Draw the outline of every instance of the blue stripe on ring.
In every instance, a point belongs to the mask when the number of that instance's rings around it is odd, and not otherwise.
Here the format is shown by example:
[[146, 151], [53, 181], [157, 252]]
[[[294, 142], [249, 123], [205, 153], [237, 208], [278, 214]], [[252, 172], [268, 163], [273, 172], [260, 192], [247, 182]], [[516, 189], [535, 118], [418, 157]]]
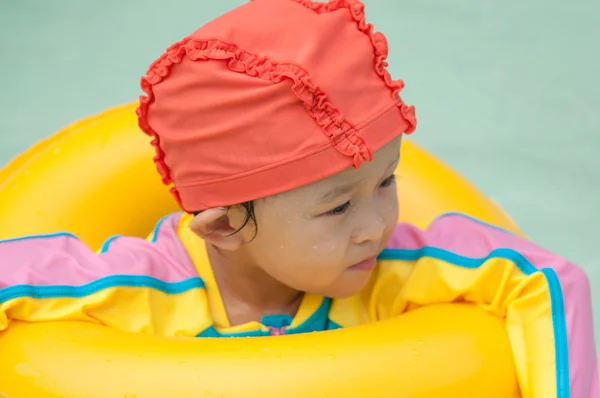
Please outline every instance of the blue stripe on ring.
[[437, 220], [447, 217], [454, 216], [458, 216], [469, 220], [484, 226], [504, 232], [511, 235], [516, 235], [510, 231], [498, 226], [484, 221], [476, 218], [467, 214], [459, 212], [448, 212], [440, 215], [434, 219]]
[[[164, 222], [174, 214], [168, 214], [159, 220], [154, 227], [152, 232], [150, 236], [150, 242], [155, 243], [157, 242], [158, 238], [159, 231]], [[107, 239], [102, 245], [99, 253], [101, 254], [106, 253], [109, 249], [110, 245], [117, 239], [123, 237], [123, 235], [114, 235]]]
[[109, 247], [112, 243], [115, 240], [122, 237], [122, 235], [114, 235], [110, 237], [102, 244], [102, 245], [99, 253], [101, 254], [106, 253], [109, 249]]
[[557, 397], [562, 398], [570, 398], [570, 390], [569, 367], [567, 330], [563, 296], [562, 291], [558, 277], [556, 273], [553, 269], [545, 268], [541, 270], [544, 275], [550, 288], [552, 319], [555, 338], [556, 371], [557, 377]]
[[154, 228], [150, 239], [152, 243], [156, 243], [158, 239], [158, 234], [161, 227], [164, 222], [168, 219], [174, 215], [172, 214], [168, 214], [158, 221]]
[[167, 294], [180, 294], [198, 288], [206, 288], [202, 279], [198, 277], [194, 277], [177, 282], [166, 282], [150, 276], [132, 275], [114, 275], [99, 279], [88, 284], [79, 286], [57, 285], [42, 286], [22, 285], [11, 286], [0, 290], [0, 303], [22, 297], [29, 297], [39, 299], [64, 298], [80, 298], [91, 295], [105, 289], [117, 287], [134, 287], [149, 288], [157, 290]]
[[73, 238], [79, 240], [79, 238], [71, 233], [63, 232], [58, 232], [58, 233], [31, 235], [8, 239], [0, 240], [0, 244], [5, 243], [21, 241], [33, 239], [42, 239], [62, 237], [66, 237]]

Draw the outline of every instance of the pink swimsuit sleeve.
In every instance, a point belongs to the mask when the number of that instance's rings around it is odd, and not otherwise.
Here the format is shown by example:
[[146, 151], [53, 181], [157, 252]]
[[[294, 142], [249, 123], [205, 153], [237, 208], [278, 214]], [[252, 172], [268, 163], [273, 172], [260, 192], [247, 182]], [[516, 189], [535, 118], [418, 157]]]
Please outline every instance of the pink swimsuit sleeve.
[[[149, 240], [132, 237], [113, 237], [105, 243], [100, 253], [95, 252], [74, 236], [66, 233], [19, 238], [0, 242], [0, 331], [6, 328], [10, 320], [30, 321], [77, 320], [111, 324], [110, 314], [115, 311], [102, 311], [100, 307], [111, 305], [110, 301], [104, 300], [98, 293], [106, 289], [136, 287], [160, 290], [172, 294], [204, 286], [177, 236], [178, 215], [170, 215], [159, 222]], [[70, 307], [60, 311], [55, 309], [63, 299], [77, 300]]]
[[486, 259], [497, 257], [501, 262], [487, 261], [488, 266], [504, 266], [501, 261], [508, 258], [512, 264], [516, 264], [524, 274], [534, 277], [543, 274], [550, 292], [551, 310], [556, 360], [556, 397], [561, 398], [599, 398], [597, 361], [593, 327], [593, 316], [591, 303], [590, 284], [586, 274], [579, 267], [565, 259], [527, 240], [493, 226], [460, 214], [448, 214], [436, 219], [425, 232], [407, 224], [399, 224], [388, 245], [390, 253], [421, 253], [414, 256], [432, 256], [455, 264], [462, 263], [465, 268], [474, 269], [479, 265], [484, 264]]

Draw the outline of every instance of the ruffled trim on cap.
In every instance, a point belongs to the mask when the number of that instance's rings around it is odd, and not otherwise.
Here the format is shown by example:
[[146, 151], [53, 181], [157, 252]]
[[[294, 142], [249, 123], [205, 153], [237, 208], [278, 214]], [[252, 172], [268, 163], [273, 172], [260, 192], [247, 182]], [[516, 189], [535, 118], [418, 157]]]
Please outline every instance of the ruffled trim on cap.
[[415, 131], [416, 125], [416, 119], [414, 106], [407, 106], [400, 98], [399, 93], [404, 87], [404, 82], [401, 80], [393, 80], [390, 74], [386, 68], [389, 64], [386, 61], [388, 54], [388, 45], [387, 40], [384, 34], [380, 32], [374, 32], [374, 28], [372, 24], [367, 24], [364, 10], [365, 6], [360, 0], [331, 0], [325, 3], [314, 2], [310, 0], [292, 0], [320, 14], [336, 11], [344, 8], [349, 10], [352, 17], [356, 22], [359, 30], [365, 34], [370, 38], [374, 48], [375, 64], [376, 73], [383, 79], [386, 84], [392, 91], [392, 97], [398, 102], [398, 106], [403, 116], [409, 125], [405, 133], [409, 134]]
[[[332, 105], [323, 91], [311, 82], [308, 72], [298, 65], [289, 63], [277, 63], [267, 58], [248, 53], [231, 44], [218, 40], [199, 40], [188, 37], [180, 42], [170, 46], [164, 54], [150, 66], [146, 75], [141, 80], [141, 88], [147, 95], [140, 96], [140, 104], [136, 111], [140, 128], [152, 138], [151, 144], [155, 147], [156, 153], [154, 159], [164, 184], [169, 185], [173, 182], [169, 169], [164, 160], [165, 155], [161, 148], [159, 135], [149, 125], [147, 116], [149, 107], [154, 100], [153, 87], [165, 79], [169, 74], [173, 65], [181, 62], [186, 57], [194, 61], [219, 60], [226, 60], [230, 70], [278, 83], [288, 79], [293, 82], [292, 91], [303, 103], [308, 113], [318, 124], [330, 139], [334, 147], [342, 154], [353, 157], [354, 166], [358, 168], [363, 162], [372, 160], [372, 153], [363, 138], [355, 132], [355, 127], [344, 118], [340, 110]], [[181, 204], [177, 190], [172, 188], [172, 193]]]

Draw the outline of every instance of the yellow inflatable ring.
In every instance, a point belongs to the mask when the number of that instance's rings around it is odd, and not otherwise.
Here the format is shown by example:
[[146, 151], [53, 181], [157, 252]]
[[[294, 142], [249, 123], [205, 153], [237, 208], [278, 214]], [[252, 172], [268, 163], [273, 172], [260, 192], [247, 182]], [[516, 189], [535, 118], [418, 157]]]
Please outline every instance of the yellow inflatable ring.
[[[474, 306], [453, 304], [417, 309], [392, 320], [364, 326], [318, 333], [275, 337], [226, 339], [195, 339], [163, 338], [119, 332], [99, 325], [71, 322], [29, 324], [14, 322], [0, 336], [0, 397], [270, 397], [462, 397], [520, 397], [510, 346], [503, 321]], [[76, 123], [18, 157], [0, 172], [0, 239], [68, 230], [93, 247], [99, 247], [107, 236], [118, 234], [145, 236], [157, 219], [177, 208], [175, 202], [161, 183], [152, 161], [153, 151], [146, 136], [138, 130], [133, 103]], [[412, 142], [407, 139], [403, 144], [401, 165], [398, 171], [401, 219], [424, 227], [436, 216], [449, 212], [463, 212], [519, 234], [518, 228], [502, 210], [463, 178]]]

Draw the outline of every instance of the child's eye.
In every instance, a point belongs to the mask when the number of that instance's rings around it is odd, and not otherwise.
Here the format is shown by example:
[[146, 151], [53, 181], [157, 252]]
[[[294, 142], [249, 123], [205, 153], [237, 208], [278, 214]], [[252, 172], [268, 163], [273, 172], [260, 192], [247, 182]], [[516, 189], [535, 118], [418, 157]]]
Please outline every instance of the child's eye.
[[395, 181], [396, 177], [395, 175], [391, 175], [391, 176], [385, 179], [380, 185], [380, 187], [385, 188], [391, 186]]
[[327, 215], [333, 215], [331, 216], [341, 215], [345, 213], [351, 206], [351, 204], [349, 201], [325, 213]]
[[[350, 201], [347, 202], [325, 213], [325, 215], [330, 215], [332, 216], [341, 215], [345, 214], [352, 205]], [[388, 177], [380, 184], [381, 189], [382, 188], [386, 188], [392, 185], [395, 181], [396, 176], [392, 175]]]

